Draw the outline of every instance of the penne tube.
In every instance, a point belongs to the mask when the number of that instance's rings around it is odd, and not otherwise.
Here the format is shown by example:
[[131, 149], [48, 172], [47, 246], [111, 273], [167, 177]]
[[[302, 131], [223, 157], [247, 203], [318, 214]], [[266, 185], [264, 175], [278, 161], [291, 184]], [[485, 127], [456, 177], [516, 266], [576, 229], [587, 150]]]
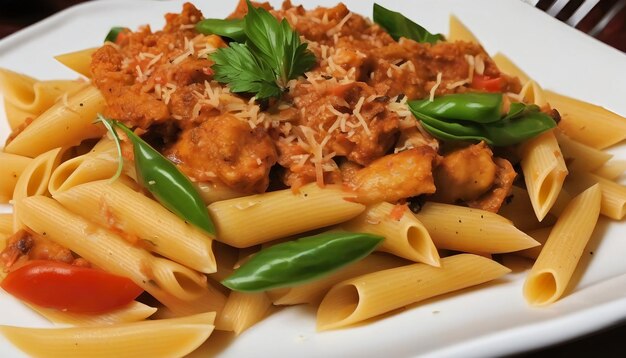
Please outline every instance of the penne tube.
[[601, 196], [601, 204], [600, 213], [603, 215], [615, 220], [622, 220], [626, 214], [626, 187], [615, 182], [590, 173], [585, 173], [577, 172], [566, 184], [568, 189], [574, 192], [578, 193], [583, 191], [597, 183], [600, 184]]
[[536, 261], [526, 279], [523, 290], [525, 299], [529, 304], [539, 306], [546, 305], [554, 302], [560, 298], [564, 292], [576, 267], [586, 245], [596, 225], [600, 211], [601, 193], [600, 185], [596, 184], [574, 198], [564, 211], [557, 221]]
[[476, 37], [462, 22], [457, 16], [451, 14], [449, 17], [449, 33], [446, 41], [454, 42], [455, 41], [463, 41], [475, 43], [480, 45], [480, 43]]
[[461, 254], [441, 259], [443, 267], [439, 268], [423, 264], [414, 264], [376, 272], [354, 278], [335, 285], [326, 295], [320, 305], [317, 314], [317, 330], [323, 330], [334, 329], [350, 325], [429, 298], [455, 291], [490, 281], [507, 274], [510, 270], [494, 261], [473, 254]]
[[234, 272], [234, 268], [238, 260], [239, 255], [238, 253], [239, 249], [234, 248], [218, 241], [213, 241], [213, 249], [214, 255], [216, 259], [216, 264], [217, 268], [216, 272], [209, 274], [209, 277], [216, 281], [221, 281], [232, 274]]
[[[91, 151], [85, 154], [75, 157], [64, 162], [59, 165], [52, 174], [50, 180], [48, 187], [48, 191], [53, 195], [59, 192], [67, 190], [78, 185], [99, 180], [112, 178], [115, 174], [118, 168], [119, 158], [114, 142], [104, 137]], [[135, 179], [136, 175], [134, 166], [124, 165], [123, 169], [123, 173]]]
[[22, 173], [27, 167], [33, 159], [26, 157], [8, 153], [0, 152], [0, 164], [2, 167], [2, 174], [0, 177], [0, 203], [8, 203], [12, 198], [18, 179]]
[[542, 221], [548, 213], [556, 201], [568, 171], [558, 144], [554, 135], [553, 131], [548, 131], [526, 142], [522, 147], [522, 155], [521, 164], [528, 193], [536, 215], [539, 221]]
[[542, 108], [548, 104], [546, 97], [545, 92], [535, 81], [531, 80], [525, 83], [520, 92], [519, 96], [523, 101], [525, 103], [530, 104], [534, 104]]
[[67, 67], [80, 74], [88, 78], [91, 78], [91, 68], [92, 54], [99, 48], [95, 47], [68, 53], [58, 55], [54, 57], [55, 59]]
[[383, 242], [377, 249], [403, 258], [417, 262], [422, 262], [434, 266], [439, 266], [439, 256], [436, 248], [427, 230], [423, 225], [408, 208], [402, 211], [400, 218], [392, 218], [392, 214], [396, 206], [389, 203], [383, 202], [368, 207], [365, 212], [353, 219], [341, 225], [342, 230], [357, 232], [365, 232], [382, 236], [386, 239]]
[[563, 134], [560, 130], [556, 130], [554, 133], [567, 165], [568, 170], [573, 171], [594, 171], [601, 167], [614, 156], [612, 155], [574, 140]]
[[242, 197], [247, 195], [229, 188], [223, 184], [204, 182], [196, 182], [192, 184], [194, 184], [201, 196], [203, 200], [207, 205], [214, 202], [219, 201]]
[[155, 313], [158, 309], [149, 306], [137, 301], [134, 301], [123, 307], [105, 313], [97, 314], [82, 314], [62, 311], [55, 309], [40, 307], [35, 305], [26, 304], [32, 309], [50, 321], [58, 325], [77, 326], [99, 326], [141, 321], [146, 319]]
[[355, 196], [337, 186], [318, 187], [314, 182], [299, 188], [298, 194], [289, 189], [215, 202], [207, 207], [217, 230], [216, 240], [238, 248], [248, 247], [280, 238], [344, 222], [364, 212], [365, 206], [351, 201]]
[[321, 300], [331, 287], [340, 282], [349, 279], [374, 272], [406, 265], [408, 262], [393, 256], [385, 254], [372, 254], [352, 264], [351, 264], [328, 276], [311, 282], [296, 286], [271, 290], [267, 292], [274, 305], [318, 304]]
[[566, 135], [575, 140], [598, 149], [603, 149], [619, 142], [626, 138], [626, 118], [625, 118], [602, 107], [578, 100], [546, 90], [545, 94], [548, 101], [552, 107], [557, 109], [561, 115], [561, 119], [558, 126]]
[[237, 336], [244, 331], [260, 321], [267, 315], [272, 304], [270, 300], [265, 292], [255, 293], [247, 293], [232, 291], [229, 296], [223, 309], [216, 321], [216, 329], [229, 331], [233, 331]]
[[500, 71], [510, 76], [516, 77], [520, 80], [523, 85], [530, 81], [530, 77], [523, 71], [505, 55], [498, 52], [492, 58], [498, 67]]
[[[58, 165], [61, 159], [63, 148], [56, 148], [42, 154], [31, 160], [18, 179], [15, 185], [12, 197], [14, 203], [24, 198], [37, 195], [43, 195], [47, 194], [47, 188], [51, 174]], [[14, 213], [13, 220], [14, 218], [13, 231], [19, 230], [22, 226], [17, 211], [19, 210], [14, 205], [13, 209]]]
[[68, 248], [96, 266], [114, 274], [129, 278], [178, 315], [219, 310], [223, 306], [225, 299], [221, 293], [207, 283], [206, 277], [186, 267], [166, 259], [153, 256], [146, 251], [131, 244], [116, 234], [98, 227], [76, 214], [64, 208], [53, 199], [41, 196], [33, 196], [16, 202], [16, 212], [24, 224], [32, 231]]
[[519, 251], [514, 254], [525, 257], [536, 260], [540, 253], [543, 248], [543, 246], [547, 240], [553, 227], [546, 227], [527, 232], [531, 237], [541, 244], [541, 246], [537, 246], [529, 249]]
[[599, 168], [594, 171], [593, 174], [597, 175], [606, 179], [615, 180], [621, 176], [626, 170], [626, 160], [611, 160]]
[[537, 219], [527, 191], [524, 189], [517, 186], [513, 186], [510, 194], [505, 201], [497, 213], [511, 221], [515, 227], [525, 232], [547, 226], [546, 221], [550, 221], [551, 217], [550, 215], [541, 222]]
[[215, 313], [203, 313], [187, 317], [129, 323], [97, 327], [82, 327], [53, 329], [0, 326], [0, 332], [13, 344], [30, 356], [39, 357], [107, 357], [181, 357], [187, 355], [203, 343], [210, 335], [214, 328]]
[[155, 201], [117, 181], [110, 183], [107, 179], [84, 184], [56, 193], [53, 197], [67, 209], [80, 215], [90, 221], [115, 232], [133, 242], [139, 242], [143, 248], [161, 255], [200, 272], [211, 273], [216, 271], [216, 262], [211, 248], [212, 238], [201, 230], [187, 223]]
[[539, 245], [536, 241], [518, 229], [507, 219], [494, 213], [477, 209], [439, 203], [427, 202], [416, 216], [428, 230], [437, 248], [474, 253], [502, 253], [518, 251]]
[[85, 139], [101, 137], [104, 132], [103, 128], [93, 123], [98, 113], [104, 111], [105, 101], [98, 89], [90, 85], [70, 97], [66, 101], [59, 101], [43, 113], [11, 141], [5, 148], [6, 152], [30, 157], [34, 157], [53, 148], [75, 146]]
[[11, 235], [14, 231], [13, 230], [13, 214], [9, 213], [3, 213], [1, 214], [0, 215], [0, 233], [7, 235]]

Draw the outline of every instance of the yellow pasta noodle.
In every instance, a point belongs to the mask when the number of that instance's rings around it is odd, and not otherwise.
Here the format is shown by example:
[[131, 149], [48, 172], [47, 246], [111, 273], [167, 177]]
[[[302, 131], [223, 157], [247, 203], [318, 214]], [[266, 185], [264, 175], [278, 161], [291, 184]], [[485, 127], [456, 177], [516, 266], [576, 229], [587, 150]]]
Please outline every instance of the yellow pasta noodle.
[[103, 128], [93, 123], [98, 113], [103, 111], [105, 103], [104, 99], [98, 89], [90, 85], [70, 97], [65, 101], [59, 101], [38, 117], [4, 148], [6, 152], [17, 154], [30, 157], [34, 157], [53, 148], [78, 145], [82, 140], [101, 137], [104, 132]]
[[93, 53], [99, 48], [89, 48], [83, 50], [67, 53], [55, 56], [55, 59], [67, 67], [84, 76], [90, 78], [91, 76], [91, 60]]
[[142, 241], [142, 247], [193, 269], [206, 273], [216, 272], [215, 258], [211, 249], [212, 238], [200, 230], [187, 223], [155, 201], [117, 181], [110, 184], [107, 179], [80, 185], [54, 195], [54, 199], [71, 211], [78, 213], [88, 220], [104, 227], [108, 227]]
[[514, 227], [508, 219], [493, 213], [477, 209], [439, 203], [427, 202], [416, 216], [428, 230], [437, 248], [474, 253], [503, 253], [517, 251], [539, 245], [531, 237]]
[[600, 168], [611, 159], [613, 155], [581, 143], [570, 138], [564, 134], [559, 130], [555, 130], [555, 137], [556, 137], [564, 158], [567, 163], [567, 167], [569, 171], [594, 171]]
[[334, 286], [326, 295], [320, 305], [317, 314], [317, 326], [318, 330], [334, 329], [350, 325], [381, 314], [439, 295], [487, 282], [505, 275], [510, 270], [496, 262], [480, 256], [469, 254], [461, 254], [448, 257], [442, 259], [442, 267], [438, 268], [423, 264], [415, 264], [376, 272], [344, 281]]
[[301, 187], [298, 193], [294, 193], [290, 189], [226, 200], [213, 203], [208, 208], [217, 230], [217, 240], [235, 247], [248, 247], [275, 239], [347, 221], [364, 211], [365, 206], [348, 200], [355, 197], [337, 186], [328, 186], [322, 189], [313, 183]]
[[573, 199], [557, 221], [536, 261], [527, 277], [524, 286], [524, 295], [528, 303], [535, 305], [546, 305], [559, 299], [565, 290], [597, 222], [600, 210], [601, 192], [600, 185], [596, 184]]
[[13, 214], [5, 213], [1, 214], [0, 215], [0, 233], [7, 235], [9, 235], [13, 233]]
[[548, 225], [553, 219], [550, 214], [540, 222], [535, 215], [534, 210], [527, 191], [524, 189], [517, 186], [513, 186], [509, 196], [498, 212], [498, 214], [512, 221], [515, 227], [525, 232], [529, 230], [537, 229]]
[[246, 293], [234, 291], [230, 294], [222, 311], [218, 317], [216, 323], [216, 329], [233, 331], [237, 336], [264, 318], [268, 313], [272, 303], [265, 292], [253, 293]]
[[393, 254], [413, 261], [420, 262], [435, 266], [439, 266], [439, 255], [435, 246], [427, 230], [424, 226], [415, 216], [410, 210], [406, 209], [399, 219], [392, 218], [392, 211], [395, 205], [384, 202], [369, 206], [364, 213], [349, 221], [341, 225], [342, 229], [355, 232], [366, 232], [383, 236], [385, 239], [377, 249], [381, 251], [388, 252]]
[[272, 290], [268, 291], [269, 296], [275, 305], [315, 304], [319, 303], [330, 288], [339, 282], [369, 273], [392, 268], [408, 264], [410, 262], [385, 254], [377, 254], [375, 253], [368, 256], [363, 259], [351, 264], [332, 274], [323, 278], [307, 283], [291, 287]]
[[620, 177], [626, 170], [626, 160], [611, 160], [601, 167], [595, 170], [594, 174], [599, 176], [610, 180], [614, 180]]
[[518, 77], [522, 84], [524, 84], [530, 81], [530, 77], [505, 55], [498, 52], [491, 58], [496, 64], [498, 66], [499, 70], [508, 75]]
[[0, 152], [0, 164], [2, 167], [2, 174], [0, 177], [0, 203], [7, 203], [12, 198], [18, 179], [22, 173], [33, 159], [26, 157], [8, 153]]
[[82, 314], [41, 307], [29, 303], [28, 306], [50, 321], [56, 324], [74, 326], [98, 326], [140, 321], [146, 319], [156, 312], [157, 308], [152, 307], [137, 301], [132, 301], [131, 303], [123, 307], [105, 313], [97, 314]]
[[545, 92], [535, 81], [531, 80], [525, 83], [520, 92], [519, 96], [525, 103], [534, 104], [540, 107], [543, 107], [548, 104], [546, 97]]
[[574, 192], [580, 192], [597, 183], [600, 185], [601, 194], [601, 204], [600, 213], [612, 219], [619, 220], [623, 219], [626, 214], [626, 187], [613, 181], [594, 174], [581, 172], [576, 172], [572, 179], [566, 183], [568, 189]]
[[475, 43], [480, 45], [480, 43], [476, 37], [462, 22], [457, 16], [451, 14], [449, 17], [449, 33], [447, 39], [449, 41], [463, 41]]
[[626, 118], [601, 107], [550, 91], [545, 91], [546, 98], [552, 107], [557, 109], [561, 115], [561, 119], [558, 126], [566, 135], [575, 140], [598, 149], [603, 149], [619, 142], [626, 138]]
[[180, 314], [185, 314], [212, 311], [218, 311], [223, 305], [225, 299], [221, 293], [207, 283], [206, 277], [181, 265], [166, 259], [152, 256], [146, 251], [134, 246], [120, 237], [89, 222], [78, 215], [64, 208], [53, 199], [41, 196], [22, 199], [16, 203], [16, 212], [25, 225], [37, 234], [42, 235], [73, 251], [93, 264], [109, 272], [129, 278], [173, 311]]
[[534, 239], [542, 245], [538, 246], [528, 249], [519, 251], [514, 254], [536, 260], [549, 236], [552, 229], [552, 227], [545, 227], [528, 232], [528, 234]]
[[54, 329], [28, 328], [5, 326], [0, 326], [0, 332], [10, 341], [30, 356], [37, 357], [101, 357], [105, 358], [140, 357], [182, 357], [196, 349], [209, 337], [214, 328], [215, 313], [205, 313], [187, 317], [120, 324], [100, 327], [83, 327]]
[[521, 164], [528, 193], [536, 215], [539, 221], [543, 220], [557, 199], [568, 171], [561, 152], [553, 132], [548, 131], [530, 140], [523, 145], [522, 150], [522, 157]]

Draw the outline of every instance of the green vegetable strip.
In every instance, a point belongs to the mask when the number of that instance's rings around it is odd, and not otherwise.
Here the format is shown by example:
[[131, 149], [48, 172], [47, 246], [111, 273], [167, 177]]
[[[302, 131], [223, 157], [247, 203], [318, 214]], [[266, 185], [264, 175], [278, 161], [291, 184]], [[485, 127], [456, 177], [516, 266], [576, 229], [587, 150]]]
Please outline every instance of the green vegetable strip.
[[229, 38], [237, 42], [244, 43], [247, 38], [244, 29], [244, 19], [205, 19], [198, 22], [195, 26], [196, 31], [203, 34], [213, 34]]
[[241, 266], [229, 277], [222, 281], [222, 284], [231, 289], [244, 292], [254, 292], [296, 285], [325, 276], [351, 263], [361, 259], [371, 253], [384, 239], [383, 237], [364, 233], [334, 232], [329, 232], [276, 245], [262, 250]]
[[107, 42], [111, 42], [115, 43], [117, 39], [118, 36], [121, 32], [128, 31], [128, 28], [124, 27], [112, 27], [106, 36], [104, 41]]
[[548, 115], [539, 111], [538, 106], [519, 103], [512, 103], [507, 114], [503, 116], [499, 115], [502, 99], [502, 94], [469, 93], [437, 97], [432, 103], [424, 100], [414, 101], [409, 101], [409, 108], [425, 129], [435, 137], [446, 141], [483, 141], [492, 146], [506, 146], [513, 145], [534, 137], [556, 126], [555, 121]]
[[415, 111], [431, 116], [431, 117], [470, 121], [478, 123], [488, 123], [495, 122], [501, 119], [503, 95], [500, 93], [466, 93], [462, 94], [452, 94], [436, 97], [432, 102], [427, 99], [423, 100], [412, 101], [411, 106]]
[[433, 34], [429, 32], [424, 28], [406, 17], [400, 13], [389, 10], [375, 3], [373, 9], [373, 20], [390, 34], [389, 35], [397, 41], [402, 37], [414, 40], [421, 43], [429, 43], [433, 44], [445, 38], [440, 34]]
[[[123, 131], [133, 145], [134, 158], [138, 181], [144, 188], [151, 192], [156, 199], [165, 207], [187, 222], [199, 228], [212, 235], [216, 233], [214, 225], [209, 216], [208, 211], [202, 199], [189, 179], [179, 171], [175, 165], [144, 141], [131, 130], [120, 122], [99, 116], [99, 119], [112, 134], [119, 147], [119, 138], [113, 129], [117, 128]], [[119, 161], [122, 162], [122, 156]]]

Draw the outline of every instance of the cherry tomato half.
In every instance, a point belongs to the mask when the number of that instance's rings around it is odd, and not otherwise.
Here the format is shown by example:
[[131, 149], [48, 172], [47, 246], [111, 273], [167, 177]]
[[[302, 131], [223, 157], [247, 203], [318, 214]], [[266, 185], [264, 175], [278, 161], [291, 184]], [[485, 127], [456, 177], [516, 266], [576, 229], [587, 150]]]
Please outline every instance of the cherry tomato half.
[[44, 260], [34, 260], [9, 273], [0, 285], [7, 292], [22, 300], [39, 306], [79, 313], [99, 313], [112, 310], [128, 304], [144, 291], [129, 278], [114, 275], [97, 269], [76, 266], [61, 262]]

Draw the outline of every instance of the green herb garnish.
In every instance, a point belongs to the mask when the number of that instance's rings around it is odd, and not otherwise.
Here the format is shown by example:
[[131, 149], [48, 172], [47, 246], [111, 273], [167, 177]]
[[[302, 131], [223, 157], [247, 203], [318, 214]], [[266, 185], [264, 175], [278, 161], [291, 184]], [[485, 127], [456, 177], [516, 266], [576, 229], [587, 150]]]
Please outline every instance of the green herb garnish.
[[375, 3], [373, 9], [373, 21], [385, 29], [397, 42], [401, 36], [424, 44], [425, 42], [433, 44], [440, 40], [445, 40], [442, 34], [432, 34], [424, 28], [406, 17], [400, 13], [389, 10]]
[[245, 42], [247, 38], [244, 31], [244, 19], [205, 19], [198, 22], [195, 26], [196, 31], [203, 34], [213, 34], [229, 38], [238, 42]]
[[106, 36], [104, 41], [107, 42], [111, 42], [115, 43], [120, 33], [124, 32], [129, 31], [129, 29], [125, 27], [112, 27]]
[[216, 81], [228, 84], [233, 92], [243, 92], [254, 93], [258, 99], [263, 99], [280, 96], [289, 80], [296, 78], [311, 68], [315, 64], [316, 58], [307, 48], [307, 44], [301, 44], [298, 33], [292, 29], [285, 19], [280, 22], [264, 9], [253, 7], [248, 0], [248, 13], [244, 18], [244, 31], [247, 41], [243, 44], [232, 41], [228, 48], [218, 49], [211, 57], [215, 62], [213, 68]]

